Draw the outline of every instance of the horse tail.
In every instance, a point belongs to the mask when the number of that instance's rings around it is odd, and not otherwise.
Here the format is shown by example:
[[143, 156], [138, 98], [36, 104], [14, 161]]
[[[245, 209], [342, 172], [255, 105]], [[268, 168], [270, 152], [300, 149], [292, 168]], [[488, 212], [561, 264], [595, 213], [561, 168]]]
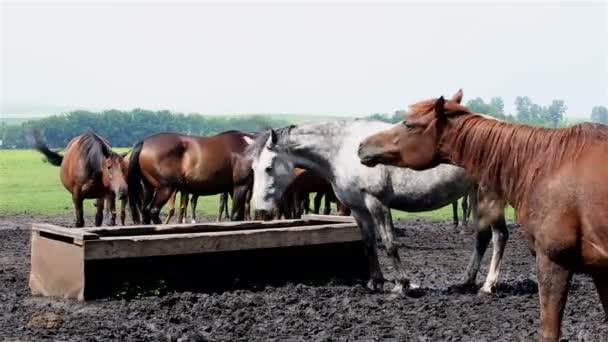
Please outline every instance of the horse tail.
[[127, 181], [129, 202], [133, 223], [137, 224], [141, 223], [141, 219], [140, 214], [142, 210], [143, 192], [142, 180], [143, 176], [139, 164], [139, 158], [143, 145], [143, 140], [134, 145], [129, 162], [128, 177]]
[[32, 134], [34, 142], [34, 148], [38, 151], [44, 155], [49, 163], [55, 166], [60, 166], [63, 160], [63, 156], [56, 152], [50, 150], [46, 144], [42, 142], [40, 137], [40, 133], [36, 130]]

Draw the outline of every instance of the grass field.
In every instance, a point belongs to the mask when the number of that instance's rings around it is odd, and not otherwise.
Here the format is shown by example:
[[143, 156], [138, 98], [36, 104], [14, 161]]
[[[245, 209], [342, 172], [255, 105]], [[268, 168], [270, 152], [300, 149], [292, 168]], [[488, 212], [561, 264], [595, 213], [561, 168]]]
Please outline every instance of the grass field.
[[[70, 196], [59, 180], [59, 168], [43, 162], [43, 156], [32, 150], [0, 150], [0, 216], [21, 214], [38, 215], [73, 215], [73, 208]], [[451, 205], [438, 210], [420, 213], [407, 213], [399, 211], [393, 211], [395, 219], [401, 218], [420, 217], [436, 219], [452, 219]], [[199, 198], [197, 215], [216, 215], [219, 201], [218, 196], [208, 196]], [[93, 200], [85, 201], [85, 212], [90, 213], [94, 212]], [[507, 214], [509, 219], [513, 219], [513, 211], [509, 210]]]

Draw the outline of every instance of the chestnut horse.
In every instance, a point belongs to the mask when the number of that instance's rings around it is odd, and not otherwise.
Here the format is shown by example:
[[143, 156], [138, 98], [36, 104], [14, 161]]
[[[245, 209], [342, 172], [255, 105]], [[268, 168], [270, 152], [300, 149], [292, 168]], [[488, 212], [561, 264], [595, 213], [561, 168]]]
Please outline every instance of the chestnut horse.
[[[241, 175], [234, 172], [238, 154], [242, 153], [255, 136], [251, 134], [235, 131], [228, 131], [211, 137], [200, 137], [169, 133], [159, 133], [146, 138], [135, 145], [130, 159], [128, 183], [131, 190], [129, 194], [133, 220], [136, 224], [142, 222], [147, 224], [153, 221], [157, 224], [161, 223], [159, 215], [162, 207], [176, 190], [203, 196], [233, 191], [233, 206], [231, 216], [232, 220], [243, 220], [245, 213], [245, 197], [252, 181], [240, 180]], [[244, 182], [235, 187], [237, 181]]]
[[97, 199], [96, 208], [95, 225], [100, 226], [103, 220], [104, 202], [107, 202], [111, 216], [111, 225], [116, 225], [115, 198], [121, 198], [121, 212], [120, 216], [121, 224], [125, 225], [125, 209], [127, 197], [127, 185], [126, 178], [128, 165], [124, 157], [128, 152], [122, 155], [113, 152], [107, 140], [94, 133], [90, 132], [77, 136], [68, 143], [63, 156], [56, 152], [52, 151], [41, 141], [39, 133], [35, 131], [33, 135], [34, 139], [34, 147], [45, 156], [50, 164], [60, 167], [60, 177], [64, 186], [72, 195], [76, 218], [75, 227], [84, 227], [83, 204], [84, 199]]
[[420, 102], [411, 106], [411, 112], [404, 122], [364, 139], [359, 148], [360, 161], [367, 165], [385, 164], [424, 170], [445, 162], [461, 166], [482, 184], [487, 184], [514, 207], [536, 261], [541, 313], [541, 339], [545, 341], [559, 341], [561, 323], [572, 273], [586, 273], [591, 275], [607, 316], [608, 312], [608, 185], [608, 127], [597, 124], [586, 123], [560, 129], [550, 129], [496, 121], [471, 112], [461, 104], [462, 90], [447, 101], [443, 97]]

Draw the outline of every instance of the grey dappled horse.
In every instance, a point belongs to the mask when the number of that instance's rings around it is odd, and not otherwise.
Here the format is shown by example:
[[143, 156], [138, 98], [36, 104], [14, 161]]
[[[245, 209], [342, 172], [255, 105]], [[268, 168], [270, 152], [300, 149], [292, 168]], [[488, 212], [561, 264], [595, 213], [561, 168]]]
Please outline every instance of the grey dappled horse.
[[[375, 228], [379, 231], [383, 242], [397, 274], [394, 291], [401, 292], [409, 283], [395, 243], [390, 208], [411, 212], [435, 210], [450, 204], [467, 193], [475, 185], [462, 168], [449, 165], [441, 165], [431, 170], [421, 171], [385, 166], [370, 168], [361, 164], [357, 155], [358, 143], [371, 134], [389, 128], [390, 124], [372, 120], [354, 119], [286, 127], [275, 131], [268, 131], [258, 137], [245, 153], [251, 159], [254, 172], [253, 205], [260, 212], [272, 212], [274, 202], [279, 200], [290, 182], [295, 166], [311, 170], [330, 182], [339, 200], [352, 210], [352, 214], [359, 225], [369, 261], [371, 279], [368, 285], [373, 290], [381, 289], [384, 281], [377, 254]], [[477, 234], [476, 245], [463, 279], [466, 285], [474, 284], [481, 260], [492, 236], [494, 245], [491, 267], [481, 292], [494, 292], [498, 278], [500, 263], [508, 236], [503, 207], [501, 213], [490, 222], [484, 221]], [[473, 208], [475, 225], [479, 225], [480, 219], [477, 208]], [[491, 223], [492, 231], [486, 228]]]

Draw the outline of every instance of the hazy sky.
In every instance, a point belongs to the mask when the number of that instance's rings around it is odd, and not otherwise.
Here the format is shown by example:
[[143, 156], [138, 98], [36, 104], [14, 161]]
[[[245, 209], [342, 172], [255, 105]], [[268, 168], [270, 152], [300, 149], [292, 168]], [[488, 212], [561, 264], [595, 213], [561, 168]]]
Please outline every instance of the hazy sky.
[[451, 94], [462, 86], [466, 100], [476, 97], [502, 96], [509, 111], [516, 96], [525, 94], [544, 106], [556, 97], [566, 101], [569, 116], [588, 117], [593, 105], [608, 105], [608, 38], [606, 2], [561, 4], [541, 3], [418, 2], [390, 3], [337, 1], [332, 4], [298, 3], [281, 4], [244, 2], [224, 4], [182, 2], [76, 3], [2, 3], [2, 110], [5, 115], [27, 108], [54, 106], [65, 108], [126, 109], [139, 108], [208, 113], [267, 113], [366, 114], [377, 112], [392, 112], [418, 100]]

